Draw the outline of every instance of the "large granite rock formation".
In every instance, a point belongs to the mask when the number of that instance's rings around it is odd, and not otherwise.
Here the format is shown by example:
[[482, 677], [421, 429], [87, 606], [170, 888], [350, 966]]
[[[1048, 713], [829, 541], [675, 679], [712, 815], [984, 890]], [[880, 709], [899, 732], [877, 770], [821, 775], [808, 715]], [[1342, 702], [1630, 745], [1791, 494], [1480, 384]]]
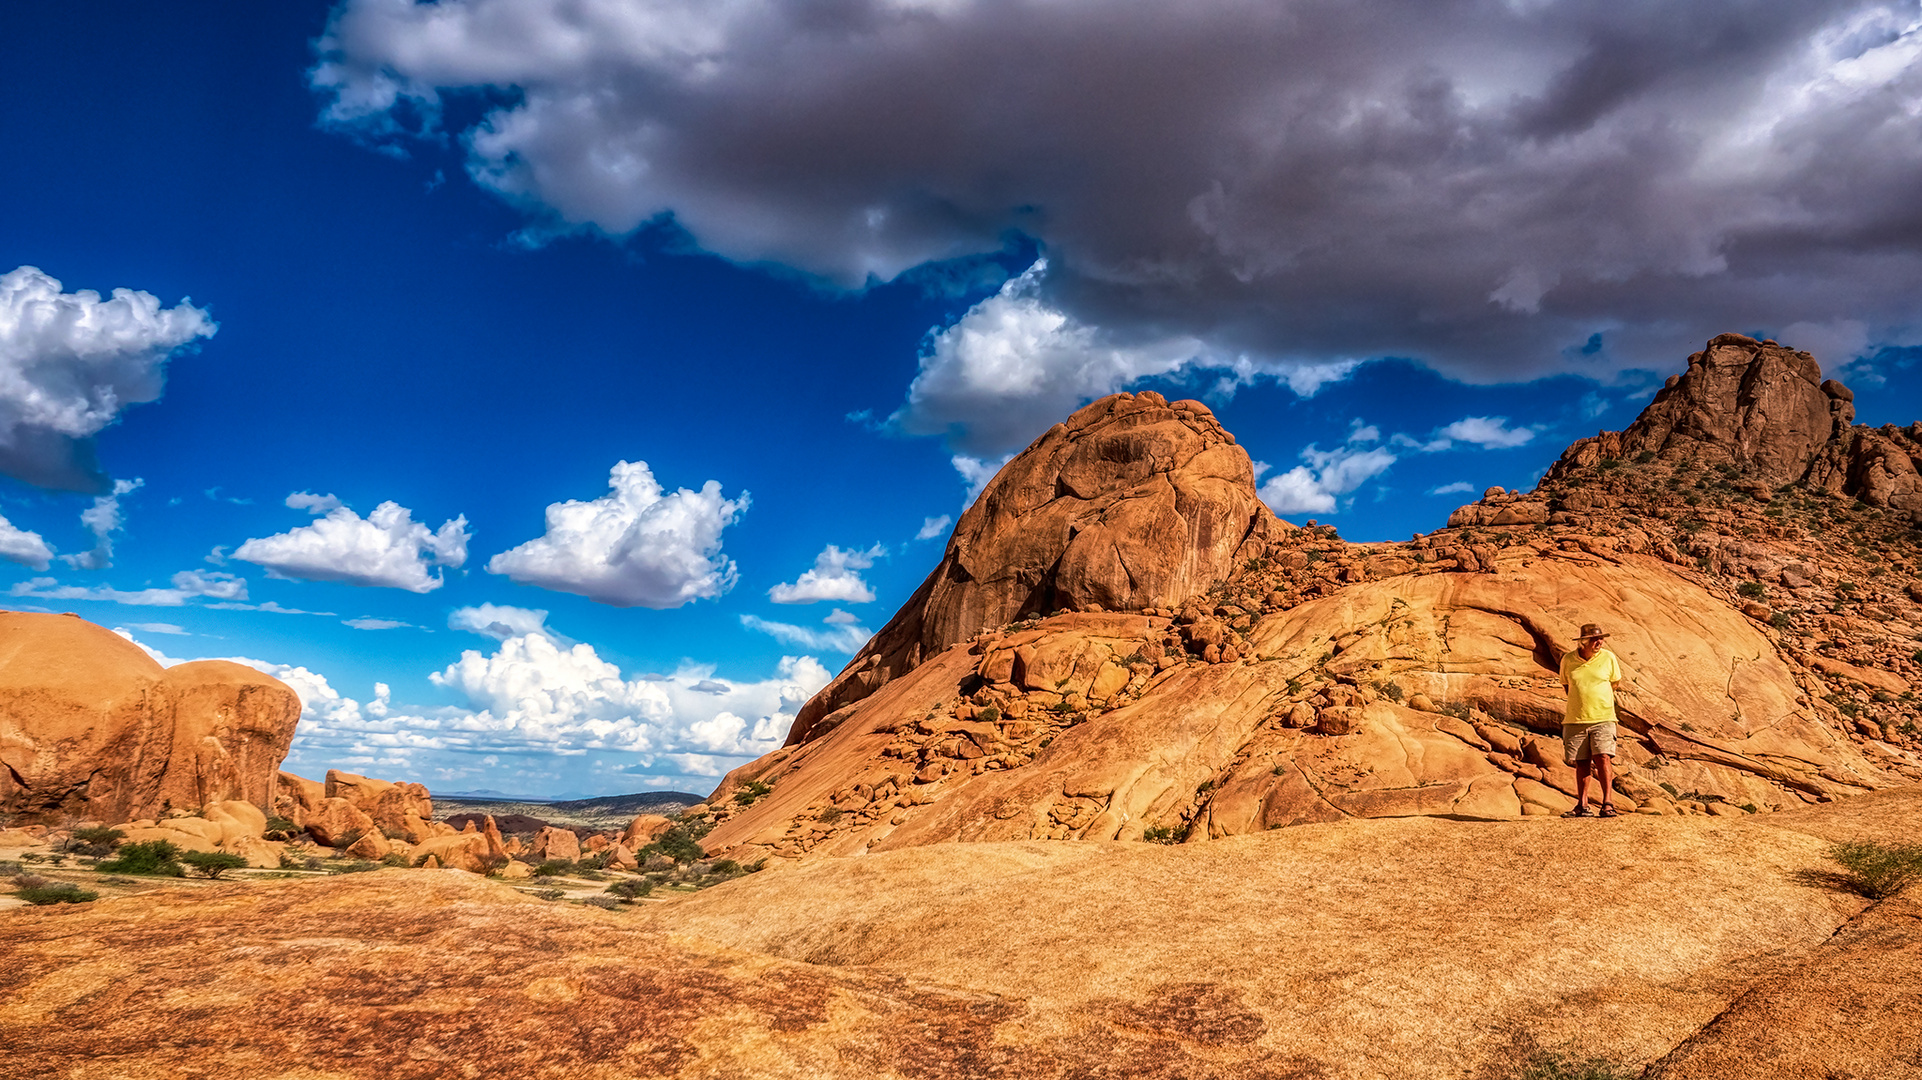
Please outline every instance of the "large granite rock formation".
[[[1096, 402], [1013, 461], [965, 520], [941, 567], [840, 679], [804, 709], [785, 747], [729, 775], [711, 800], [718, 824], [705, 845], [744, 858], [869, 851], [957, 840], [1091, 838], [1198, 839], [1350, 817], [1440, 816], [1491, 819], [1555, 813], [1573, 805], [1574, 773], [1560, 762], [1558, 662], [1584, 621], [1605, 623], [1632, 675], [1614, 800], [1647, 813], [1741, 815], [1781, 810], [1922, 779], [1916, 638], [1922, 631], [1922, 546], [1899, 501], [1916, 488], [1908, 430], [1851, 428], [1850, 396], [1803, 353], [1727, 334], [1699, 353], [1628, 431], [1577, 442], [1533, 494], [1492, 491], [1439, 532], [1399, 544], [1346, 544], [1327, 528], [1293, 529], [1252, 510], [1229, 544], [1200, 545], [1194, 529], [1163, 545], [1109, 548], [1135, 579], [1168, 582], [1158, 590], [1092, 592], [1090, 571], [1063, 582], [1076, 532], [1035, 502], [1052, 482], [1061, 500], [1137, 489], [1139, 455], [1076, 454], [1075, 444], [1150, 415], [1192, 434], [1223, 464], [1205, 471], [1217, 521], [1232, 522], [1254, 501], [1252, 471], [1199, 405], [1119, 397]], [[1020, 573], [986, 560], [1035, 551]], [[1032, 546], [1017, 537], [1028, 520], [1044, 528]]]
[[1159, 394], [1148, 392], [1103, 397], [1056, 425], [1003, 468], [956, 525], [943, 558], [906, 605], [863, 649], [833, 683], [804, 707], [790, 732], [789, 744], [804, 742], [833, 723], [829, 717], [957, 642], [1021, 618], [1061, 611], [1134, 611], [1177, 603], [1225, 581], [1246, 557], [1264, 551], [1271, 536], [1288, 529], [1255, 497], [1253, 463], [1204, 406], [1192, 401], [1170, 404]]
[[1686, 372], [1671, 377], [1636, 421], [1620, 433], [1607, 432], [1572, 444], [1544, 479], [1547, 487], [1569, 480], [1607, 460], [1638, 459], [1691, 468], [1733, 468], [1745, 484], [1768, 490], [1799, 483], [1821, 490], [1854, 496], [1871, 506], [1894, 509], [1922, 521], [1922, 479], [1917, 478], [1922, 456], [1922, 421], [1904, 429], [1889, 425], [1878, 430], [1854, 426], [1853, 393], [1836, 380], [1825, 380], [1811, 354], [1737, 334], [1722, 334], [1689, 358]]
[[299, 699], [284, 683], [251, 668], [223, 661], [199, 661], [163, 668], [132, 643], [76, 616], [0, 611], [0, 791], [0, 810], [30, 820], [76, 817], [115, 822], [166, 816], [166, 812], [234, 799], [262, 807], [271, 805], [277, 767], [289, 748], [301, 710]]

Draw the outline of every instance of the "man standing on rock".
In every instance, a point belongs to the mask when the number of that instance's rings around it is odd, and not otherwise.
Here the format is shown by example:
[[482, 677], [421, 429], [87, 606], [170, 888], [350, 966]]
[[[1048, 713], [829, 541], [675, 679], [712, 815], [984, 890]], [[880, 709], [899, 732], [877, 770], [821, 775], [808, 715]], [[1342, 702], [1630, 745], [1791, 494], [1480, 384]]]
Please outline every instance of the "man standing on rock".
[[[1568, 698], [1562, 732], [1566, 762], [1577, 770], [1577, 806], [1562, 816], [1573, 818], [1592, 816], [1607, 818], [1619, 816], [1611, 801], [1616, 729], [1615, 694], [1624, 675], [1616, 655], [1602, 645], [1608, 635], [1593, 623], [1582, 626], [1579, 648], [1562, 656], [1560, 674]], [[1590, 811], [1586, 791], [1592, 773], [1600, 785], [1599, 812]]]

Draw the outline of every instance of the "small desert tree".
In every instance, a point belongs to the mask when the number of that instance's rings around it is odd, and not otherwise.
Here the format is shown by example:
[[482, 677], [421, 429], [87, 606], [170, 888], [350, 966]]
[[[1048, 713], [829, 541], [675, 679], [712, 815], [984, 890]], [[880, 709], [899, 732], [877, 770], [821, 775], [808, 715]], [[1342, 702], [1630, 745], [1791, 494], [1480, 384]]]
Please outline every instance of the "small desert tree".
[[179, 855], [178, 861], [206, 879], [219, 879], [225, 872], [246, 867], [248, 863], [243, 856], [226, 852], [203, 852], [192, 851]]
[[98, 864], [96, 869], [104, 872], [144, 874], [178, 877], [185, 876], [179, 860], [182, 850], [170, 841], [156, 840], [122, 845], [117, 851], [115, 859]]

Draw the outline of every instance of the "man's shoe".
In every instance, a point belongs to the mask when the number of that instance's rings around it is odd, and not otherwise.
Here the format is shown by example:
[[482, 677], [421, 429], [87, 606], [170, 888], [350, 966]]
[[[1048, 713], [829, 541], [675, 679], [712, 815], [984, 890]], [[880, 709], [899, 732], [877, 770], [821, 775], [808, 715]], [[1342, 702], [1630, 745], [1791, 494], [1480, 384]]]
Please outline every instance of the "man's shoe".
[[1561, 815], [1564, 818], [1580, 818], [1596, 816], [1584, 803]]
[[1614, 818], [1619, 816], [1618, 812], [1614, 806], [1610, 803], [1602, 803], [1597, 816], [1603, 818]]

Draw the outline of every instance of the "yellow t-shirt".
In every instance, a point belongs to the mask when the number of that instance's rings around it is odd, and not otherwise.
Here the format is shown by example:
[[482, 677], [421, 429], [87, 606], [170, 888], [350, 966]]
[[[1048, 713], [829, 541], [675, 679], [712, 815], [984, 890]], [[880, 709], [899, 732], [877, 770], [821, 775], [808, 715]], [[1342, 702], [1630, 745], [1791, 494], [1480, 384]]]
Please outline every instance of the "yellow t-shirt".
[[1563, 656], [1561, 666], [1561, 678], [1567, 690], [1567, 703], [1564, 724], [1580, 725], [1616, 721], [1613, 684], [1623, 678], [1621, 665], [1613, 652], [1604, 647], [1597, 650], [1592, 657], [1584, 661], [1579, 650], [1571, 650]]

